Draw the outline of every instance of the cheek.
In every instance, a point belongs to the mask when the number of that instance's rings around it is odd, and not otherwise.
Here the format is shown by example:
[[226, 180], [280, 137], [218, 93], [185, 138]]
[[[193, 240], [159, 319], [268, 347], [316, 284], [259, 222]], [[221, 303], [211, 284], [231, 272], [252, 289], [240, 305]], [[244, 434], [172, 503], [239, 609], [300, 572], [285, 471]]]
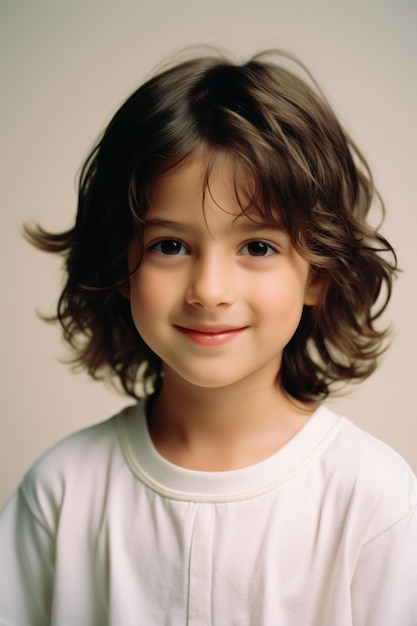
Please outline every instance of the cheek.
[[151, 272], [140, 268], [131, 279], [130, 288], [130, 297], [132, 314], [136, 325], [144, 326], [146, 327], [153, 324], [153, 322], [167, 315], [174, 300], [178, 295], [178, 289], [175, 285], [175, 281], [171, 280], [162, 279], [159, 273]]
[[154, 314], [160, 308], [158, 303], [161, 298], [157, 289], [153, 288], [148, 284], [141, 282], [140, 284], [135, 277], [134, 285], [131, 284], [130, 295], [132, 313], [136, 322], [141, 319], [144, 319], [149, 316]]
[[264, 319], [272, 324], [278, 324], [296, 329], [303, 310], [305, 295], [305, 287], [304, 272], [298, 272], [293, 270], [284, 272], [273, 281], [268, 281], [263, 285], [258, 283], [256, 291], [252, 292], [253, 305], [258, 312]]

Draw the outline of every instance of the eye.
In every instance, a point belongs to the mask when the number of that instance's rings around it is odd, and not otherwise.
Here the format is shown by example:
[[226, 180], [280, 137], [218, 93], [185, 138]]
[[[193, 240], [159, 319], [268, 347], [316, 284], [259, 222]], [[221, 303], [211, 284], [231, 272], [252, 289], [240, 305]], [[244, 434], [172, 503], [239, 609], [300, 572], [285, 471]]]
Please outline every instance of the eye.
[[180, 255], [187, 254], [188, 252], [184, 245], [180, 241], [173, 239], [165, 239], [151, 246], [151, 250], [159, 254], [164, 255]]
[[277, 249], [267, 242], [263, 240], [253, 240], [244, 245], [240, 250], [240, 254], [252, 256], [257, 257], [263, 257], [278, 253]]

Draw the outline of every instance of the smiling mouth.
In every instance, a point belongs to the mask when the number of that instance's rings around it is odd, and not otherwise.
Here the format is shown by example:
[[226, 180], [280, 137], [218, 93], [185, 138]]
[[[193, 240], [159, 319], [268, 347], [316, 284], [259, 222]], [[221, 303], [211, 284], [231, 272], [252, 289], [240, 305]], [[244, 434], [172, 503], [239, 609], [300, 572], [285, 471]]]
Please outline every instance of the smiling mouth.
[[210, 327], [209, 329], [203, 327], [193, 328], [189, 328], [175, 325], [175, 328], [182, 334], [195, 343], [204, 346], [216, 346], [223, 345], [231, 341], [245, 331], [247, 327], [231, 328]]

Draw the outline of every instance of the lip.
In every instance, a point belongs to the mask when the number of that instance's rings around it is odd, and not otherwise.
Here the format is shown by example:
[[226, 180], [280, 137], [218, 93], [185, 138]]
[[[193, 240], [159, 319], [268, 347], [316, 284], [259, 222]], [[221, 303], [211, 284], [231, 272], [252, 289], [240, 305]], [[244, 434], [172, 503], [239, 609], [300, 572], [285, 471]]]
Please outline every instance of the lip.
[[182, 334], [195, 343], [204, 346], [219, 346], [228, 343], [245, 331], [247, 327], [234, 327], [222, 325], [191, 325], [186, 327], [175, 325], [175, 328]]

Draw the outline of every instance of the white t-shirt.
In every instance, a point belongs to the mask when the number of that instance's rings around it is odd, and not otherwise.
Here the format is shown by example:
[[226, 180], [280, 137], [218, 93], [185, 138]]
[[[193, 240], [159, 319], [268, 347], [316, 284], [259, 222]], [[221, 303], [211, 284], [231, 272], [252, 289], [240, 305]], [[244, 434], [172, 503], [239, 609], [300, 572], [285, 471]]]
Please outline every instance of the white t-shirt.
[[24, 626], [280, 626], [417, 626], [417, 481], [405, 462], [390, 448], [322, 405], [292, 440], [270, 458], [247, 468], [224, 472], [200, 472], [177, 467], [159, 456], [149, 437], [142, 403], [107, 421], [70, 436], [52, 448], [34, 465], [0, 516], [0, 624]]

